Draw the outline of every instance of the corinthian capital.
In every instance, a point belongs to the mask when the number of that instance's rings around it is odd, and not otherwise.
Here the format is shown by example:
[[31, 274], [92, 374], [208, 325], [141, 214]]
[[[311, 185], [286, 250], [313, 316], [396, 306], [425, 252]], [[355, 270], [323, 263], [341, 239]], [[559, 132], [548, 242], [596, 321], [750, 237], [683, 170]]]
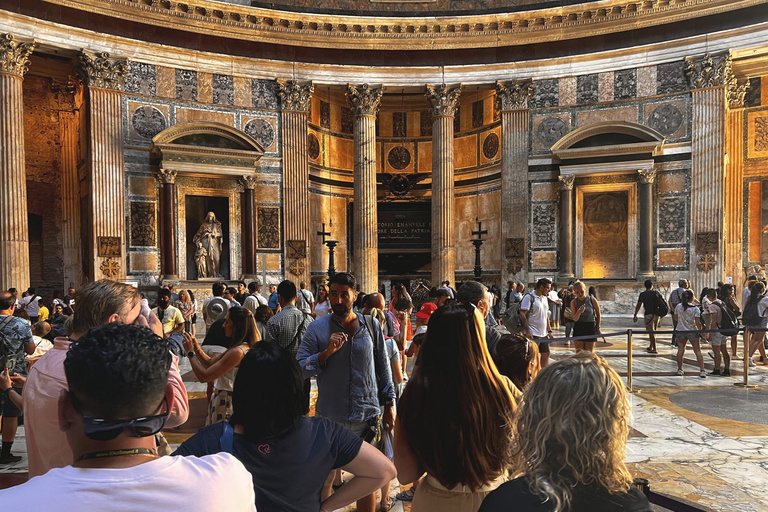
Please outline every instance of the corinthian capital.
[[524, 110], [529, 108], [528, 103], [533, 95], [534, 87], [532, 80], [527, 80], [521, 80], [504, 82], [502, 81], [497, 81], [496, 86], [496, 91], [501, 111]]
[[726, 82], [727, 69], [730, 65], [731, 58], [729, 52], [725, 52], [714, 55], [707, 54], [702, 58], [690, 58], [686, 59], [685, 73], [688, 78], [690, 89], [701, 89], [722, 86], [724, 86]]
[[658, 171], [654, 168], [644, 169], [638, 170], [638, 172], [642, 184], [650, 184], [654, 183]]
[[37, 43], [33, 42], [29, 43], [16, 42], [11, 34], [0, 34], [0, 73], [9, 74], [23, 78], [24, 74], [28, 71], [29, 61], [29, 57]]
[[346, 97], [356, 117], [357, 116], [376, 116], [379, 110], [381, 97], [383, 92], [381, 86], [377, 86], [372, 87], [367, 84], [358, 85], [348, 84], [347, 89]]
[[250, 189], [255, 189], [257, 182], [257, 177], [252, 175], [243, 175], [238, 181], [239, 185], [245, 190]]
[[743, 108], [745, 96], [747, 91], [751, 85], [749, 79], [747, 79], [740, 84], [738, 80], [733, 72], [731, 59], [729, 59], [726, 66], [726, 77], [725, 86], [726, 100], [728, 108], [733, 109]]
[[311, 96], [314, 90], [314, 86], [311, 82], [302, 84], [293, 80], [286, 81], [277, 79], [277, 92], [280, 102], [282, 110], [295, 112], [306, 113], [310, 112]]
[[79, 53], [80, 65], [80, 71], [87, 86], [93, 88], [97, 88], [117, 90], [121, 90], [124, 76], [127, 69], [127, 61], [118, 59], [110, 59], [109, 53], [103, 52], [96, 53], [92, 57], [84, 52]]
[[575, 175], [571, 174], [561, 175], [558, 178], [560, 182], [560, 189], [562, 190], [569, 191], [573, 190]]
[[451, 87], [445, 84], [435, 86], [429, 85], [426, 86], [427, 90], [426, 96], [431, 105], [431, 112], [433, 117], [453, 117], [459, 105], [459, 99], [461, 91], [461, 84]]
[[177, 175], [177, 171], [160, 168], [156, 175], [159, 182], [163, 184], [174, 184]]

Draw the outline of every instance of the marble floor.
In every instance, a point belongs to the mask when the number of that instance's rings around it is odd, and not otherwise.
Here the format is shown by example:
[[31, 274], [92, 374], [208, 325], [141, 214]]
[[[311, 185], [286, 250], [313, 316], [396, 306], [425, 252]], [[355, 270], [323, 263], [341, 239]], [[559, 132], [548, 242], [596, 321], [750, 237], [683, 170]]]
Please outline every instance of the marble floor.
[[[669, 336], [659, 337], [657, 356], [644, 351], [649, 339], [643, 335], [632, 337], [632, 432], [627, 449], [627, 462], [633, 475], [649, 479], [653, 491], [685, 499], [709, 510], [726, 512], [749, 511], [768, 511], [764, 496], [768, 486], [768, 388], [768, 366], [759, 362], [749, 373], [749, 381], [758, 388], [748, 389], [734, 385], [743, 381], [743, 361], [732, 362], [732, 377], [700, 377], [693, 351], [687, 350], [684, 362], [684, 377], [676, 376], [675, 350], [669, 345]], [[627, 380], [627, 340], [626, 335], [606, 338], [607, 343], [598, 344], [597, 351]], [[0, 488], [14, 485], [26, 478], [27, 466], [23, 427], [20, 427], [13, 453], [24, 456], [22, 461], [13, 465], [0, 467]], [[192, 400], [198, 410], [204, 403], [205, 385], [196, 382], [186, 360], [181, 369]], [[628, 318], [606, 318], [603, 323], [605, 333], [639, 328]], [[573, 354], [573, 347], [555, 342], [551, 354], [554, 360]], [[192, 434], [183, 428], [166, 435], [174, 446]], [[394, 512], [410, 512], [410, 504], [395, 500]], [[713, 370], [713, 362], [706, 354], [710, 347], [703, 345], [704, 360], [707, 371]], [[390, 493], [392, 499], [402, 489], [396, 480], [392, 482]], [[353, 505], [344, 510], [351, 512], [356, 509]]]

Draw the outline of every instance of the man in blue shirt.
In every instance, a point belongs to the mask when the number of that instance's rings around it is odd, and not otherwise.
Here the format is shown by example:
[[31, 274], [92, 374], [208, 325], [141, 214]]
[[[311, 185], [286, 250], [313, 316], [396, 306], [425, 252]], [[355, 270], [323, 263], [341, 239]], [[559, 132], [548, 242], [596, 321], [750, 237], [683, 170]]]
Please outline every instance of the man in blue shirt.
[[[352, 306], [357, 296], [355, 277], [347, 273], [337, 273], [330, 280], [329, 298], [333, 313], [310, 323], [296, 357], [306, 379], [317, 375], [318, 395], [316, 415], [337, 421], [357, 435], [368, 441], [373, 441], [383, 407], [381, 423], [384, 429], [391, 432], [394, 424], [394, 413], [393, 408], [395, 395], [390, 366], [386, 356], [382, 331], [379, 322], [375, 319], [353, 312]], [[370, 495], [358, 501], [356, 510], [373, 512], [375, 508], [375, 495]]]

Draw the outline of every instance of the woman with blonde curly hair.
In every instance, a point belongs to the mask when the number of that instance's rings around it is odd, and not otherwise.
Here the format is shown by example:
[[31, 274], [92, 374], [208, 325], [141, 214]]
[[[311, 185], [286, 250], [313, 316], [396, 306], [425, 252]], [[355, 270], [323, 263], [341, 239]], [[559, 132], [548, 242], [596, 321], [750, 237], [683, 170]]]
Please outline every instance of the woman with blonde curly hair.
[[625, 387], [619, 376], [603, 359], [588, 352], [582, 352], [545, 368], [527, 388], [515, 418], [516, 431], [513, 450], [513, 470], [519, 477], [504, 484], [486, 498], [479, 512], [533, 511], [550, 512], [650, 512], [649, 502], [639, 489], [631, 485], [632, 479], [624, 463], [630, 410]]
[[474, 305], [457, 303], [446, 305], [437, 309], [430, 319], [428, 329], [420, 351], [418, 369], [414, 371], [398, 405], [398, 417], [395, 429], [394, 460], [400, 483], [413, 482], [426, 473], [426, 477], [419, 485], [414, 495], [411, 511], [476, 512], [486, 495], [504, 482], [509, 461], [512, 438], [512, 420], [516, 407], [508, 379], [503, 379], [492, 360], [486, 344], [484, 319]]

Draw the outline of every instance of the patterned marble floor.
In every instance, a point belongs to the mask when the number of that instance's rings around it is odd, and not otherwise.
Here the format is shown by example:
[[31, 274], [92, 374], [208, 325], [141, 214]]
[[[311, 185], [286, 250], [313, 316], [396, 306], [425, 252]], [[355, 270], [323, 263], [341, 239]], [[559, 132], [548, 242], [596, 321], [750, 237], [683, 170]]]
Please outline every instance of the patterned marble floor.
[[[644, 352], [649, 340], [644, 336], [634, 336], [632, 348], [632, 435], [629, 440], [627, 462], [633, 475], [649, 479], [652, 490], [683, 498], [713, 510], [727, 512], [768, 512], [763, 496], [768, 486], [768, 425], [724, 419], [713, 416], [719, 405], [713, 400], [711, 413], [690, 411], [672, 402], [670, 395], [685, 390], [717, 388], [718, 392], [734, 399], [750, 391], [733, 385], [743, 380], [740, 360], [732, 364], [733, 377], [699, 377], [695, 359], [690, 349], [686, 354], [683, 377], [676, 376], [675, 350], [669, 344], [669, 335], [658, 343], [659, 355], [651, 355]], [[24, 457], [20, 463], [0, 468], [0, 487], [15, 485], [26, 475], [27, 466], [23, 427], [21, 427], [13, 450]], [[608, 338], [610, 345], [596, 350], [627, 380], [627, 336]], [[191, 398], [201, 400], [207, 387], [196, 380], [185, 360], [180, 367]], [[750, 369], [750, 382], [759, 386], [758, 390], [768, 390], [768, 366], [758, 363], [757, 367]], [[604, 322], [608, 330], [618, 331], [637, 327], [630, 319], [612, 318]], [[553, 360], [573, 354], [573, 348], [557, 343], [552, 352]], [[175, 432], [167, 435], [171, 444], [178, 444], [192, 434]], [[410, 512], [410, 503], [395, 501], [394, 512]], [[392, 499], [402, 489], [395, 479], [390, 492]], [[709, 347], [703, 348], [707, 372], [713, 368], [713, 361], [705, 355]], [[356, 510], [353, 505], [346, 508], [345, 512]]]

